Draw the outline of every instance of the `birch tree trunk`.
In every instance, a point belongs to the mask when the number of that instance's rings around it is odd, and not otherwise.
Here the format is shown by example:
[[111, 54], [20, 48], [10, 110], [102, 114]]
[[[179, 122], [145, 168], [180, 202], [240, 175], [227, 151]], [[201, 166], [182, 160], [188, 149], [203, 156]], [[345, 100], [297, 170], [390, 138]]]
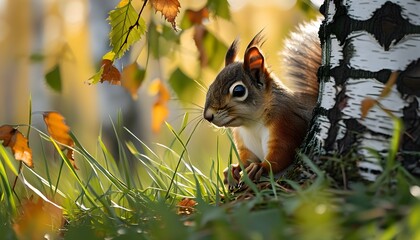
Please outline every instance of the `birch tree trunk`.
[[[420, 2], [415, 0], [397, 0], [393, 1], [379, 0], [326, 0], [321, 10], [325, 18], [320, 30], [320, 35], [323, 52], [323, 62], [319, 71], [320, 83], [320, 97], [305, 145], [305, 151], [323, 170], [334, 172], [333, 178], [340, 181], [348, 181], [358, 177], [372, 181], [383, 171], [385, 160], [388, 154], [394, 129], [394, 121], [384, 109], [401, 119], [405, 127], [402, 136], [397, 159], [407, 170], [420, 177], [420, 106]], [[361, 103], [367, 97], [378, 99], [392, 72], [400, 72], [399, 76], [389, 95], [379, 101], [382, 108], [376, 105], [370, 110], [365, 118], [361, 118]], [[342, 163], [333, 160], [336, 155], [350, 161]], [[417, 155], [413, 154], [417, 150]]]

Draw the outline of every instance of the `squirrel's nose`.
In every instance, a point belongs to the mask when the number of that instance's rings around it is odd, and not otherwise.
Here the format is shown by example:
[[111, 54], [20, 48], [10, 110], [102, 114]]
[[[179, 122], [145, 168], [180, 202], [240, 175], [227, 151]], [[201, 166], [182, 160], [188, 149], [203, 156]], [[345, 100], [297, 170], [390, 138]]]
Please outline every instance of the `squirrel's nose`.
[[206, 109], [204, 112], [204, 117], [207, 121], [212, 122], [214, 118], [214, 112], [213, 110], [209, 108], [210, 109]]

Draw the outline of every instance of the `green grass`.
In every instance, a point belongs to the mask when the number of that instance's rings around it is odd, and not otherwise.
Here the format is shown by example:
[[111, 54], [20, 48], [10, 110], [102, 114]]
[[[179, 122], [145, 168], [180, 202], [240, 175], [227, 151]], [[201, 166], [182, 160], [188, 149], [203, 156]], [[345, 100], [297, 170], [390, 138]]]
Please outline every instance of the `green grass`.
[[[34, 195], [33, 203], [39, 198], [44, 198], [44, 210], [54, 202], [53, 209], [61, 208], [64, 223], [59, 230], [46, 227], [52, 239], [258, 239], [420, 239], [420, 182], [404, 170], [395, 159], [399, 138], [398, 131], [393, 139], [390, 154], [386, 161], [384, 173], [373, 183], [353, 183], [350, 190], [333, 188], [335, 181], [303, 155], [301, 163], [318, 175], [302, 185], [289, 179], [275, 180], [269, 177], [265, 183], [253, 184], [233, 194], [227, 192], [220, 177], [222, 162], [234, 161], [236, 153], [232, 147], [229, 159], [223, 159], [217, 154], [208, 172], [203, 172], [191, 163], [188, 147], [199, 122], [192, 126], [186, 114], [178, 130], [171, 125], [167, 126], [174, 139], [167, 145], [160, 144], [146, 145], [119, 122], [114, 128], [118, 146], [118, 156], [113, 156], [99, 135], [98, 150], [94, 153], [88, 152], [73, 134], [79, 170], [74, 170], [58, 143], [40, 130], [33, 128], [38, 134], [42, 146], [39, 154], [44, 166], [31, 169], [24, 167], [15, 190], [11, 189], [13, 180], [18, 173], [18, 165], [9, 150], [0, 145], [0, 170], [1, 186], [0, 231], [5, 239], [17, 238], [12, 226], [19, 221], [26, 199]], [[178, 214], [178, 203], [184, 198], [194, 199], [198, 204], [191, 209], [192, 214]], [[53, 156], [60, 161], [50, 161]], [[23, 235], [30, 239], [32, 235]], [[123, 138], [124, 133], [130, 137]], [[134, 159], [136, 164], [129, 163]], [[52, 148], [56, 151], [51, 155]]]

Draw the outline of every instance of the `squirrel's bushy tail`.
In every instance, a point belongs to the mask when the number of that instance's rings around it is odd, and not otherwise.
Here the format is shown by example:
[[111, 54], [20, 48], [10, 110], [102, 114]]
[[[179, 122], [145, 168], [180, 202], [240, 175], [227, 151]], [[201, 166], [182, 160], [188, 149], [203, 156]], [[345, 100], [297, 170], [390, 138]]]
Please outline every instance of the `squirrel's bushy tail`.
[[289, 38], [285, 40], [284, 47], [280, 53], [281, 57], [281, 72], [282, 74], [280, 79], [295, 92], [300, 93], [305, 93], [311, 96], [316, 100], [318, 93], [318, 87], [319, 85], [317, 76], [317, 72], [321, 62], [321, 48], [318, 33], [321, 20], [315, 20], [308, 23], [301, 25], [291, 34]]

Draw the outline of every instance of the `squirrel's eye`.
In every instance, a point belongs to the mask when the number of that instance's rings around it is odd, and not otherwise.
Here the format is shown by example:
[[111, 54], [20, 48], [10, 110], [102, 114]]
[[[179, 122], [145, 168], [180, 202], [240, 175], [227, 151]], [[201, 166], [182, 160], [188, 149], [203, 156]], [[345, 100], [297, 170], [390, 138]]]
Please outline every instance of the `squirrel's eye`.
[[230, 89], [230, 93], [232, 96], [232, 97], [236, 98], [241, 101], [245, 100], [248, 94], [247, 89], [244, 84], [240, 81], [238, 81], [231, 85]]
[[233, 97], [240, 97], [244, 96], [246, 92], [246, 88], [242, 85], [238, 85], [234, 87], [232, 93]]

